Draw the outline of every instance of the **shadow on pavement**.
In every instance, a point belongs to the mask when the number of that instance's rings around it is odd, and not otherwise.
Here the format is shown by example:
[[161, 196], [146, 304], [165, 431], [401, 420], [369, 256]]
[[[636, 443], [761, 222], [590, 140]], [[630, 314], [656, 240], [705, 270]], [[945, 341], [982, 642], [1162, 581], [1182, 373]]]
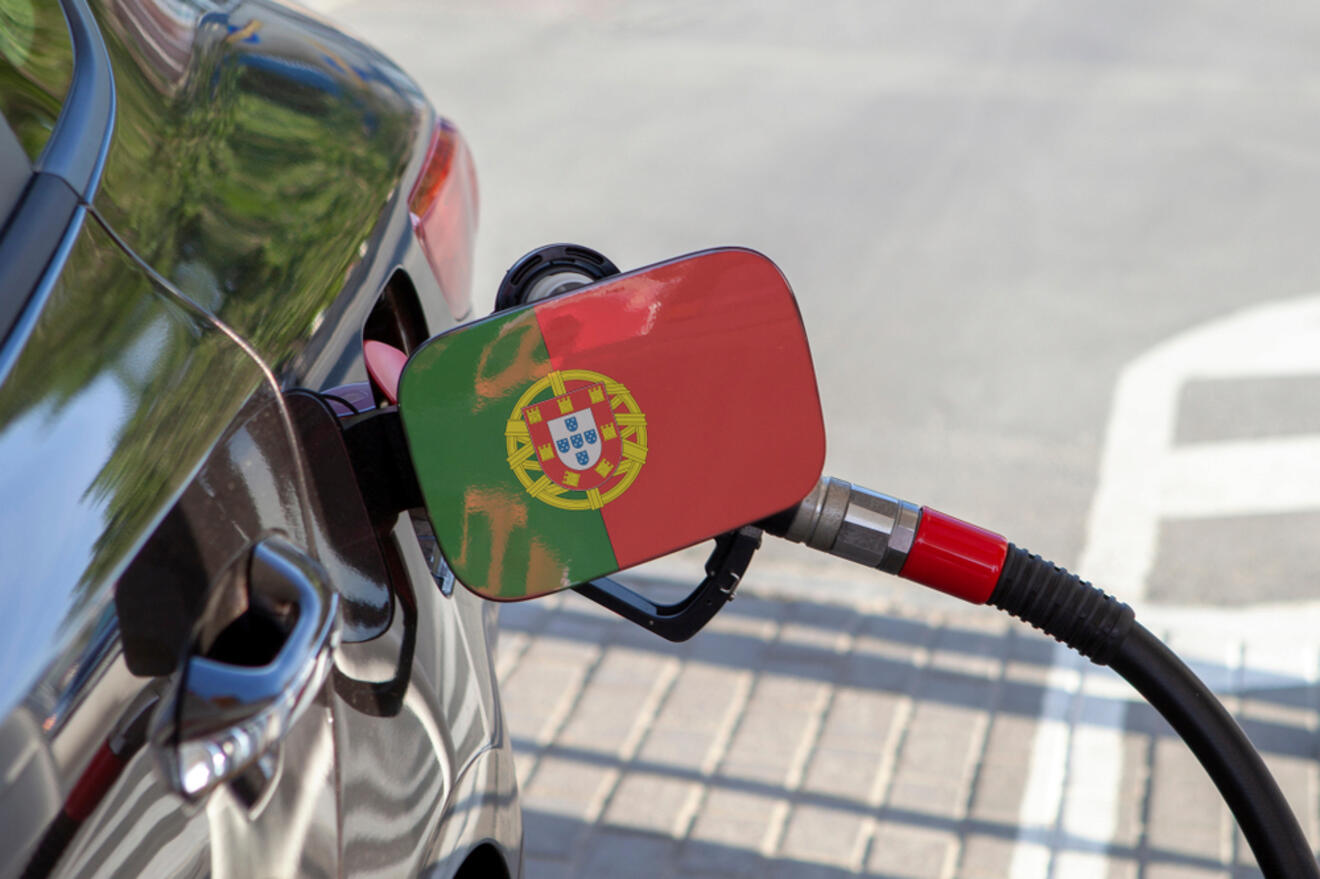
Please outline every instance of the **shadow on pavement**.
[[[507, 605], [501, 611], [501, 675], [523, 790], [529, 879], [558, 876], [987, 877], [1017, 873], [1026, 849], [1037, 866], [1022, 874], [1065, 879], [1083, 862], [1086, 876], [1259, 876], [1211, 786], [1163, 720], [1110, 672], [1082, 661], [1014, 621], [971, 607], [945, 613], [868, 613], [840, 604], [741, 595], [692, 641], [672, 645], [568, 593], [552, 601]], [[1264, 670], [1196, 662], [1198, 674], [1225, 687], [1230, 706], [1255, 705], [1242, 724], [1267, 758], [1306, 773], [1287, 794], [1314, 800], [1317, 685]], [[1043, 716], [1063, 734], [1050, 811], [1022, 825], [1034, 755]], [[1111, 744], [1109, 794], [1078, 787], [1079, 736]], [[853, 709], [859, 703], [901, 707], [870, 737]], [[1098, 838], [1085, 824], [1089, 808], [1115, 810], [1108, 838]], [[658, 599], [673, 600], [678, 590], [651, 584]], [[712, 718], [721, 712], [730, 716], [717, 735]], [[709, 686], [705, 702], [689, 689]]]

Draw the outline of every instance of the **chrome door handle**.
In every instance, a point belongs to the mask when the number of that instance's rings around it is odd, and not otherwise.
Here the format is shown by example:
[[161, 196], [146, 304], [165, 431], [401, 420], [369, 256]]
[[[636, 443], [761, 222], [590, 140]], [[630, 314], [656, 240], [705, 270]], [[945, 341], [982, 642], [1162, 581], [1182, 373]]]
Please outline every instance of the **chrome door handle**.
[[297, 618], [276, 655], [264, 665], [237, 665], [195, 655], [188, 660], [175, 695], [158, 716], [155, 735], [171, 788], [186, 798], [195, 799], [237, 776], [277, 744], [314, 699], [328, 672], [339, 637], [339, 599], [316, 562], [282, 536], [270, 536], [253, 547], [248, 570], [248, 595], [296, 608]]

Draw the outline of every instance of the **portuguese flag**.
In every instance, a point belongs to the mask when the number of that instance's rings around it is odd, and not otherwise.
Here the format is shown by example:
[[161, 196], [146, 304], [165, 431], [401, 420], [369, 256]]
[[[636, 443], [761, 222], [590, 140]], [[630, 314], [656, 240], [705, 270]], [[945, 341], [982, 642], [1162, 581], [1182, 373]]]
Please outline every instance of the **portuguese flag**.
[[810, 491], [823, 466], [824, 435], [815, 377], [796, 301], [778, 268], [762, 255], [742, 249], [721, 249], [685, 257], [613, 278], [569, 294], [492, 316], [433, 338], [412, 354], [399, 381], [399, 406], [416, 474], [441, 548], [460, 582], [488, 598], [518, 599], [554, 591], [652, 559], [790, 507]]

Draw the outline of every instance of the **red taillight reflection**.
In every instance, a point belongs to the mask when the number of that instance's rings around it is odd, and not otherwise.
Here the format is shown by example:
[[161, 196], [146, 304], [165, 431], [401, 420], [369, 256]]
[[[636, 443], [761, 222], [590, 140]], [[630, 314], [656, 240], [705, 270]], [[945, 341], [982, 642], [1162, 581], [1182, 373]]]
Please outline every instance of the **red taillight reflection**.
[[466, 317], [471, 305], [472, 254], [477, 222], [477, 192], [475, 171], [467, 145], [457, 129], [442, 120], [435, 129], [422, 172], [409, 197], [409, 207], [413, 227], [444, 296], [456, 318]]

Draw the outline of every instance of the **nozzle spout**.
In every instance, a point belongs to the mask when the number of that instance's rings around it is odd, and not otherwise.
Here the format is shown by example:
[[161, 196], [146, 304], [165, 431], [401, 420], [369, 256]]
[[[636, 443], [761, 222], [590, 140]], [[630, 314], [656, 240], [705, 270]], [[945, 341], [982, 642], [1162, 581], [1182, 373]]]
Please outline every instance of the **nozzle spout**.
[[762, 522], [765, 530], [785, 538], [866, 566], [895, 574], [901, 570], [912, 547], [920, 520], [920, 509], [914, 504], [860, 487], [834, 477], [823, 477], [796, 508]]

